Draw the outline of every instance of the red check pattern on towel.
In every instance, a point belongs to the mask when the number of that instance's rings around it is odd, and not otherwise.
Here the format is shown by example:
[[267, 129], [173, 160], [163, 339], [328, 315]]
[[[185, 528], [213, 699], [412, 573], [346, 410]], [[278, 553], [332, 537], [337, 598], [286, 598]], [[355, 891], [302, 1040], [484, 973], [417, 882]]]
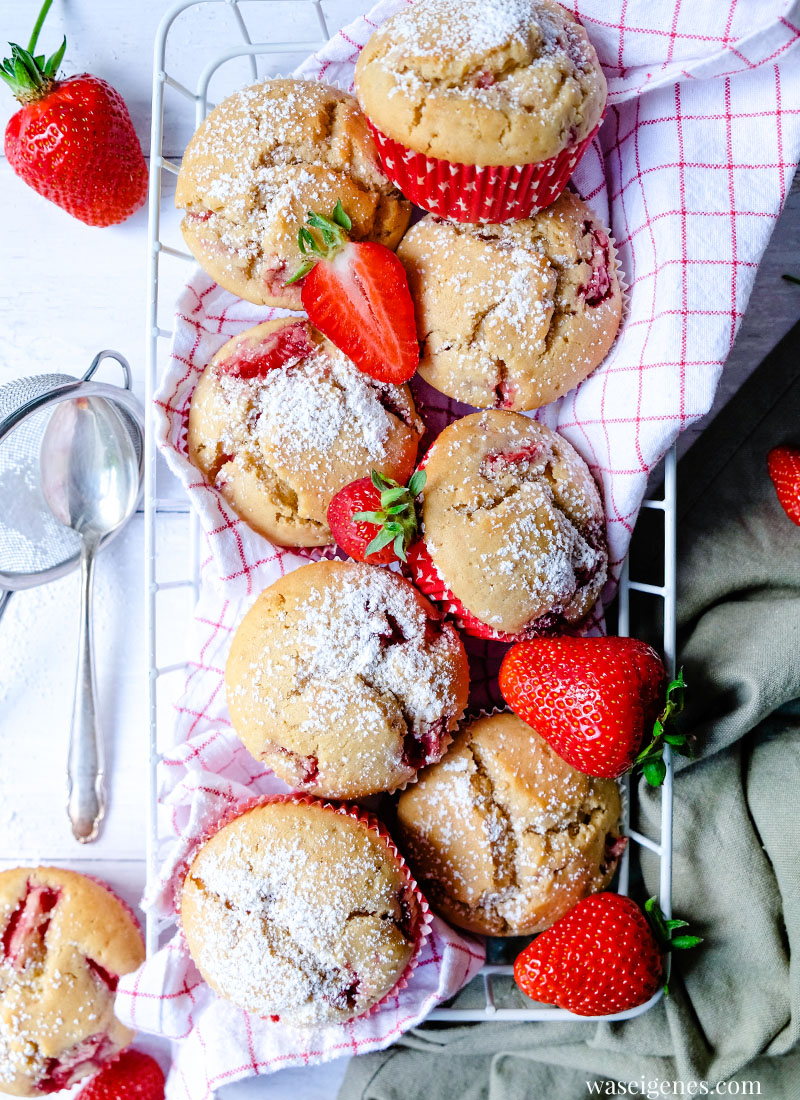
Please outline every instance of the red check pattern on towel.
[[[573, 185], [611, 228], [630, 293], [624, 326], [606, 362], [575, 390], [537, 415], [568, 438], [589, 463], [603, 490], [614, 571], [624, 558], [649, 473], [681, 430], [708, 410], [747, 301], [761, 256], [783, 203], [800, 151], [800, 0], [728, 0], [699, 4], [684, 0], [568, 0], [564, 5], [584, 23], [598, 51], [610, 88], [605, 122], [575, 174]], [[310, 555], [276, 547], [250, 531], [186, 460], [186, 419], [191, 393], [204, 366], [227, 338], [281, 311], [257, 308], [228, 295], [198, 271], [178, 301], [173, 350], [156, 398], [158, 443], [199, 514], [209, 546], [189, 673], [177, 714], [175, 749], [161, 768], [162, 835], [166, 850], [162, 872], [146, 900], [163, 916], [173, 916], [174, 887], [189, 849], [223, 810], [280, 784], [248, 755], [231, 732], [221, 681], [231, 633], [253, 595], [280, 575], [305, 563]], [[121, 981], [117, 1012], [133, 1026], [182, 1039], [168, 1085], [170, 1100], [206, 1100], [219, 1085], [253, 1075], [385, 1046], [468, 979], [483, 959], [481, 948], [438, 922], [407, 988], [369, 1018], [324, 1033], [298, 1032], [241, 1014], [214, 996], [191, 964], [180, 933], [139, 971]], [[409, 0], [384, 0], [301, 66], [300, 74], [351, 86], [356, 55], [374, 28]], [[490, 706], [494, 655], [487, 643], [469, 642], [475, 686], [471, 706]], [[467, 411], [415, 382], [430, 432]]]

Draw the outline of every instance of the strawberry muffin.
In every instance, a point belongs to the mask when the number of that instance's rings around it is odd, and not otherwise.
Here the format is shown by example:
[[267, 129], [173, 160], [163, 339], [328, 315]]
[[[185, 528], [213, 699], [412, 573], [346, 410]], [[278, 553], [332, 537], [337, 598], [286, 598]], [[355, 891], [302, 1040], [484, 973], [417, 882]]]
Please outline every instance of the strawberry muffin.
[[201, 376], [191, 399], [187, 444], [190, 459], [225, 498], [235, 511], [256, 531], [282, 546], [322, 546], [333, 541], [326, 519], [328, 504], [340, 488], [374, 469], [403, 483], [412, 473], [423, 428], [408, 388], [380, 382], [359, 371], [351, 361], [307, 322], [285, 319], [264, 323], [242, 333], [223, 346]]
[[179, 913], [189, 950], [203, 977], [219, 996], [255, 1015], [302, 1027], [344, 1022], [368, 1011], [396, 986], [412, 963], [421, 939], [424, 918], [421, 899], [408, 872], [388, 837], [364, 814], [310, 801], [269, 801], [247, 810], [217, 831], [197, 852], [184, 881]]
[[386, 173], [416, 204], [443, 217], [466, 222], [499, 222], [527, 216], [556, 199], [600, 123], [606, 99], [606, 83], [593, 46], [577, 21], [554, 0], [418, 0], [385, 21], [374, 33], [360, 54], [355, 71], [356, 94], [372, 129]]
[[237, 92], [212, 111], [195, 134], [185, 152], [178, 178], [175, 202], [185, 213], [181, 228], [188, 247], [206, 272], [226, 289], [250, 302], [302, 309], [299, 285], [285, 285], [303, 260], [296, 242], [308, 210], [329, 211], [340, 199], [351, 220], [353, 240], [376, 240], [394, 249], [408, 224], [411, 206], [383, 174], [365, 120], [353, 96], [318, 81], [272, 79]]
[[472, 406], [532, 410], [561, 397], [589, 375], [608, 353], [620, 324], [622, 302], [612, 241], [586, 205], [569, 190], [537, 216], [501, 225], [462, 225], [428, 215], [408, 232], [398, 248], [414, 299], [421, 352], [419, 372], [428, 383], [449, 396]]
[[538, 933], [551, 925], [585, 896], [602, 890], [609, 884], [625, 844], [619, 833], [621, 802], [615, 781], [587, 777], [565, 763], [536, 732], [514, 714], [503, 713], [477, 719], [462, 727], [444, 758], [421, 773], [417, 783], [402, 793], [397, 806], [399, 842], [432, 907], [451, 923], [475, 932], [500, 936]]
[[396, 789], [414, 777], [419, 767], [440, 758], [466, 705], [469, 679], [467, 659], [458, 634], [408, 581], [391, 571], [357, 562], [323, 561], [298, 568], [263, 591], [235, 633], [226, 669], [227, 700], [234, 728], [250, 752], [293, 787], [328, 797], [355, 798]]
[[93, 1074], [131, 1043], [134, 1034], [114, 1017], [114, 998], [119, 976], [135, 970], [144, 960], [144, 941], [131, 913], [118, 898], [99, 882], [71, 871], [48, 867], [21, 868], [0, 872], [0, 926], [3, 930], [0, 969], [0, 1091], [17, 1096], [35, 1096], [64, 1089]]
[[557, 433], [522, 414], [489, 409], [466, 416], [444, 429], [424, 459], [427, 477], [422, 508], [422, 539], [409, 549], [408, 558], [418, 587], [443, 603], [469, 633], [505, 640], [532, 635], [584, 620], [596, 602], [607, 576], [607, 554], [601, 498], [589, 469], [571, 445]]

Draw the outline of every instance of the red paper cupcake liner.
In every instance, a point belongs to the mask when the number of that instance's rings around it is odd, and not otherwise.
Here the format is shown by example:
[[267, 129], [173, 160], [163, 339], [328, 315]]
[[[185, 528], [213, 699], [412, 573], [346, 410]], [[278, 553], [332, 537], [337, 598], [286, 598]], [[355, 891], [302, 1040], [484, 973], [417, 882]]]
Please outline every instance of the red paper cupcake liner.
[[[417, 901], [419, 908], [419, 916], [413, 931], [415, 943], [412, 953], [403, 971], [395, 983], [378, 1002], [352, 1019], [362, 1019], [372, 1014], [407, 985], [411, 974], [417, 965], [423, 945], [431, 933], [433, 914], [410, 869], [385, 826], [376, 816], [356, 804], [318, 799], [310, 795], [289, 793], [283, 794], [256, 796], [228, 809], [208, 828], [193, 843], [178, 872], [178, 880], [181, 884], [200, 848], [224, 827], [240, 816], [258, 806], [273, 803], [291, 803], [315, 806], [330, 812], [350, 816], [378, 835], [401, 869], [406, 885]], [[176, 914], [180, 925], [180, 904], [176, 897]]]
[[603, 120], [581, 142], [569, 145], [552, 158], [536, 163], [514, 166], [480, 166], [456, 163], [418, 153], [386, 135], [367, 118], [385, 175], [415, 204], [434, 214], [453, 221], [468, 223], [498, 223], [526, 218], [554, 202], [564, 189], [576, 166], [597, 132]]
[[452, 617], [456, 625], [469, 635], [488, 640], [510, 643], [557, 632], [557, 622], [554, 616], [544, 615], [518, 634], [512, 634], [493, 628], [479, 619], [465, 607], [444, 582], [431, 557], [424, 540], [419, 540], [408, 549], [407, 562], [414, 582], [419, 589], [438, 604], [444, 612]]

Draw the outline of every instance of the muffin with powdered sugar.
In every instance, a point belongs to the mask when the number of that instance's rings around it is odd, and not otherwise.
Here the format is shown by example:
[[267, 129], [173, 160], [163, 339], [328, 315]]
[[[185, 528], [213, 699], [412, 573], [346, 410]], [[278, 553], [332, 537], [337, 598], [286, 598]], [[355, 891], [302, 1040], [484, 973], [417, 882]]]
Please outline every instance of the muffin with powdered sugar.
[[461, 418], [443, 430], [423, 460], [427, 477], [421, 510], [423, 537], [408, 550], [408, 559], [416, 585], [443, 607], [467, 633], [506, 641], [577, 625], [589, 615], [606, 581], [608, 557], [601, 495], [584, 460], [564, 437], [521, 413], [486, 409]]
[[227, 701], [236, 732], [250, 752], [293, 787], [327, 797], [354, 798], [396, 789], [412, 779], [420, 767], [440, 758], [466, 705], [469, 682], [467, 658], [457, 632], [407, 580], [390, 570], [355, 562], [324, 561], [304, 566], [275, 582], [260, 595], [236, 631], [226, 668]]
[[227, 98], [211, 112], [190, 141], [182, 160], [175, 197], [176, 207], [185, 211], [181, 227], [186, 244], [205, 271], [226, 289], [248, 301], [298, 310], [302, 308], [300, 285], [286, 285], [302, 261], [297, 234], [309, 210], [329, 211], [340, 199], [352, 222], [351, 239], [378, 241], [394, 249], [408, 224], [410, 205], [384, 175], [365, 120], [353, 96], [321, 82], [278, 78], [248, 87]]
[[417, 0], [386, 20], [373, 34], [359, 56], [355, 73], [356, 93], [373, 132], [384, 169], [408, 198], [432, 213], [461, 222], [499, 222], [529, 216], [557, 198], [600, 123], [606, 99], [606, 84], [596, 53], [582, 25], [554, 0]]
[[367, 1012], [406, 980], [426, 932], [430, 914], [394, 844], [375, 819], [349, 806], [336, 807], [311, 800], [277, 799], [256, 805], [223, 824], [197, 851], [185, 876], [180, 904], [181, 923], [191, 955], [205, 980], [220, 996], [252, 1014], [291, 1025], [308, 1027], [345, 1022]]
[[114, 1017], [114, 999], [119, 977], [136, 969], [144, 960], [144, 941], [131, 911], [104, 883], [72, 871], [51, 867], [27, 867], [0, 871], [0, 1092], [18, 1096], [38, 1096], [68, 1088], [98, 1071], [130, 1044], [135, 1034]]
[[333, 541], [327, 522], [327, 507], [339, 488], [376, 470], [403, 483], [412, 473], [423, 428], [408, 387], [382, 383], [359, 371], [349, 359], [306, 321], [287, 319], [258, 324], [226, 343], [204, 370], [191, 398], [187, 445], [190, 459], [249, 526], [281, 546], [323, 546]]
[[398, 802], [398, 840], [432, 907], [453, 924], [480, 933], [505, 936], [537, 933], [550, 926], [581, 899], [607, 887], [626, 843], [620, 836], [621, 801], [615, 781], [584, 776], [561, 759], [538, 733], [512, 713], [499, 713], [464, 723], [444, 759], [421, 772], [417, 783], [402, 793]]
[[499, 225], [462, 225], [428, 215], [408, 231], [398, 249], [414, 299], [421, 354], [418, 373], [436, 389], [457, 400], [479, 408], [536, 409], [566, 394], [593, 371], [608, 353], [620, 324], [622, 299], [611, 238], [585, 203], [569, 190], [535, 217]]

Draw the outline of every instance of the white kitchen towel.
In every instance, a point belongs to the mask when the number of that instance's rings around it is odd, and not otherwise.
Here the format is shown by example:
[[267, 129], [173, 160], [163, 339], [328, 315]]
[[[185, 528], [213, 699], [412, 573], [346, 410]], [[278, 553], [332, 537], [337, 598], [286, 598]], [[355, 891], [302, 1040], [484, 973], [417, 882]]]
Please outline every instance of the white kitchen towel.
[[[603, 490], [614, 573], [623, 560], [649, 473], [681, 430], [708, 411], [761, 257], [782, 205], [800, 152], [800, 0], [691, 2], [680, 0], [572, 0], [567, 6], [585, 25], [600, 54], [611, 92], [605, 123], [577, 170], [572, 184], [611, 228], [631, 294], [625, 325], [608, 359], [576, 390], [536, 414], [567, 437], [589, 463]], [[254, 592], [314, 556], [278, 548], [248, 529], [187, 461], [185, 444], [187, 408], [196, 380], [212, 355], [230, 336], [279, 312], [242, 303], [197, 272], [178, 303], [173, 352], [158, 390], [156, 431], [167, 461], [183, 482], [209, 539], [192, 663], [178, 714], [175, 754], [162, 767], [163, 830], [171, 849], [148, 903], [167, 914], [170, 885], [183, 851], [223, 803], [278, 782], [248, 757], [230, 732], [222, 687], [222, 670], [231, 633]], [[412, 1000], [316, 1040], [248, 1017], [215, 998], [193, 969], [177, 931], [172, 943], [120, 984], [119, 1011], [135, 1027], [183, 1037], [169, 1084], [170, 1100], [206, 1100], [217, 1083], [385, 1044], [467, 977], [481, 959], [464, 956], [472, 946], [438, 922], [430, 945], [452, 942], [453, 966], [434, 960], [417, 970], [401, 996]], [[374, 28], [407, 0], [385, 0], [301, 66], [301, 73], [350, 86], [357, 53]], [[430, 431], [466, 411], [415, 381], [415, 391]], [[473, 685], [486, 692], [494, 680], [486, 652], [472, 649]], [[378, 1033], [360, 1032], [381, 1022]]]

